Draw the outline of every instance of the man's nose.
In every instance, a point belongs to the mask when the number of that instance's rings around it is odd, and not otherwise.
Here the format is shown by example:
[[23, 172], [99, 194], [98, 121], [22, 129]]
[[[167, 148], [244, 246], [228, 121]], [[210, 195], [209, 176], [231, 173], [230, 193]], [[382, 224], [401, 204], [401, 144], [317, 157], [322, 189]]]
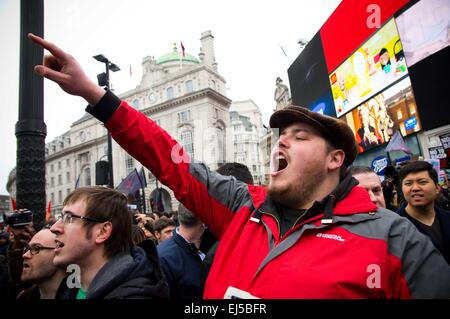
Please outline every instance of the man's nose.
[[281, 135], [278, 140], [278, 145], [279, 147], [283, 147], [285, 148], [289, 147], [289, 143], [288, 139], [286, 135]]
[[50, 229], [51, 232], [56, 234], [64, 232], [63, 231], [63, 223], [61, 218], [54, 223]]

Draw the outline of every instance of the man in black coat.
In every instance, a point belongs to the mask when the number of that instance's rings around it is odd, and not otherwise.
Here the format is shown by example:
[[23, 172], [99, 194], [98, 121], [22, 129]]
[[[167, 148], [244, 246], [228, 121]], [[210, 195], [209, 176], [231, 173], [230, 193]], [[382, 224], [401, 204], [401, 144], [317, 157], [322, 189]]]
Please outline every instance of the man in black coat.
[[436, 247], [442, 254], [450, 265], [450, 212], [442, 210], [435, 205], [435, 201], [440, 191], [438, 184], [438, 177], [437, 173], [429, 163], [424, 161], [411, 161], [402, 167], [399, 173], [401, 179], [402, 189], [407, 203], [401, 206], [397, 212], [402, 216], [408, 218], [419, 230], [430, 238]]

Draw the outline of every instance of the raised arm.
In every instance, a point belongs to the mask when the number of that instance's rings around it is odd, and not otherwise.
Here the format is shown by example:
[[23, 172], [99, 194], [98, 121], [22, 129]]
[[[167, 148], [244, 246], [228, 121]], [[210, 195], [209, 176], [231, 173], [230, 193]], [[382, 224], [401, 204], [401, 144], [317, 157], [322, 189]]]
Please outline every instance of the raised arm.
[[48, 50], [51, 54], [45, 55], [44, 58], [43, 65], [36, 65], [34, 71], [46, 78], [55, 82], [66, 92], [72, 95], [83, 97], [92, 107], [98, 103], [105, 93], [103, 89], [97, 85], [90, 79], [86, 75], [81, 67], [74, 57], [64, 51], [54, 44], [39, 37], [33, 34], [29, 33], [28, 36], [30, 40]]

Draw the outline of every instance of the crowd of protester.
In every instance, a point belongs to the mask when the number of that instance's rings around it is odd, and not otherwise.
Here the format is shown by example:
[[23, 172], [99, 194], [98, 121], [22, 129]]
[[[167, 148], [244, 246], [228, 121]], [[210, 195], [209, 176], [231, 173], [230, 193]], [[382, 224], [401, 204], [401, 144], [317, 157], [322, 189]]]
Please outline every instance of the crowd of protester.
[[[196, 162], [180, 163], [173, 160], [170, 150], [178, 144], [160, 126], [110, 92], [100, 88], [87, 77], [75, 59], [53, 44], [31, 34], [30, 39], [50, 52], [43, 64], [35, 67], [37, 73], [58, 83], [65, 92], [83, 97], [89, 104], [87, 111], [103, 122], [118, 144], [150, 170], [159, 181], [171, 189], [180, 203], [177, 214], [158, 212], [148, 214], [131, 209], [126, 195], [116, 190], [98, 186], [77, 188], [66, 197], [58, 218], [41, 229], [35, 229], [34, 225], [11, 227], [0, 235], [0, 293], [8, 298], [29, 299], [112, 299], [145, 298], [159, 299], [192, 298], [318, 298], [450, 298], [450, 213], [439, 198], [445, 193], [439, 185], [436, 171], [426, 161], [411, 161], [399, 169], [390, 170], [383, 182], [369, 168], [351, 167], [358, 153], [353, 131], [343, 121], [291, 105], [271, 115], [270, 126], [280, 130], [272, 153], [269, 185], [252, 185], [252, 181], [231, 172], [239, 164], [235, 163], [218, 172], [211, 171], [205, 164]], [[206, 238], [211, 232], [219, 243], [212, 246], [213, 240]]]

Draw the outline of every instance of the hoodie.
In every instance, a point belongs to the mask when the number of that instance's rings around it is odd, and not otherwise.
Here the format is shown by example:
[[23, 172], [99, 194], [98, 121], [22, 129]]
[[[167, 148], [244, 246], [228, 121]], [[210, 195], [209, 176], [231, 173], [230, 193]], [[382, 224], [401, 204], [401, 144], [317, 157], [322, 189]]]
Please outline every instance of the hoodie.
[[121, 254], [113, 257], [102, 267], [94, 278], [86, 293], [86, 299], [164, 299], [168, 298], [168, 286], [165, 280], [161, 274], [160, 265], [147, 256], [144, 250], [139, 247], [134, 247], [130, 254]]

